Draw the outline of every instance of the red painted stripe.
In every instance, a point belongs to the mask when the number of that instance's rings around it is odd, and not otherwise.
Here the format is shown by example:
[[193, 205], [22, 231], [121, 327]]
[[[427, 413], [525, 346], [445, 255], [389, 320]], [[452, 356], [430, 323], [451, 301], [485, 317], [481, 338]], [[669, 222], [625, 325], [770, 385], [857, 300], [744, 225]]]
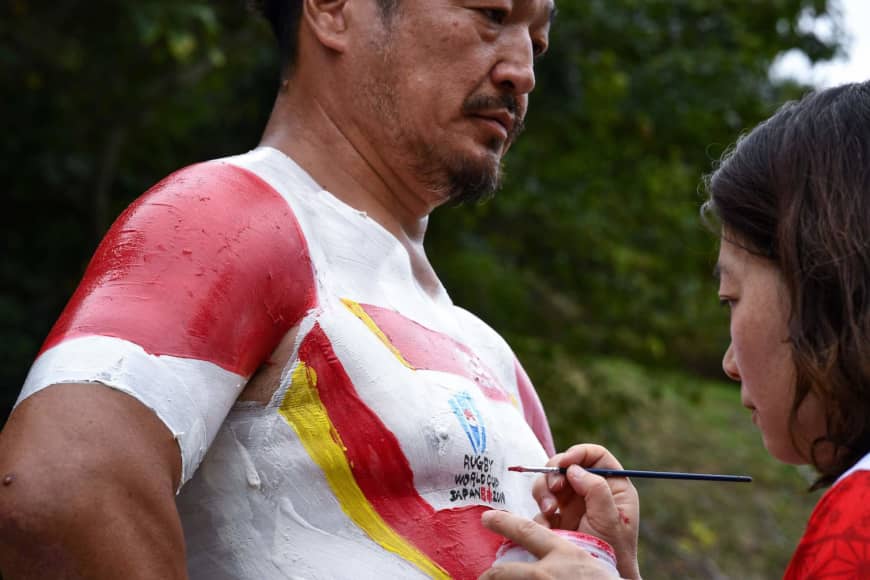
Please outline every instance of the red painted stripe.
[[[319, 326], [315, 326], [300, 346], [299, 358], [314, 369], [317, 375], [317, 389], [322, 402], [346, 449], [345, 453], [357, 483], [374, 509], [396, 531], [457, 579], [476, 578], [489, 567], [503, 538], [483, 528], [480, 523], [480, 514], [490, 508], [482, 506], [436, 511], [419, 494], [414, 484], [414, 474], [395, 436], [372, 410], [362, 402], [332, 348], [327, 337]], [[401, 407], [401, 393], [397, 393], [397, 407]]]
[[99, 246], [79, 286], [43, 346], [43, 351], [69, 338], [91, 335], [111, 336], [134, 342], [152, 354], [193, 358], [212, 362], [228, 370], [247, 377], [268, 357], [285, 334], [316, 301], [309, 251], [292, 211], [280, 194], [252, 172], [219, 161], [190, 166], [169, 176], [140, 197], [118, 218]]
[[554, 441], [544, 409], [536, 392], [527, 374], [519, 362], [515, 358], [515, 370], [517, 383], [525, 419], [532, 429], [548, 455], [552, 457], [555, 453]]
[[416, 369], [433, 370], [455, 374], [473, 380], [488, 399], [505, 402], [510, 401], [510, 396], [500, 385], [494, 375], [478, 356], [465, 345], [446, 335], [427, 328], [395, 311], [368, 304], [359, 304], [372, 319], [409, 364]]

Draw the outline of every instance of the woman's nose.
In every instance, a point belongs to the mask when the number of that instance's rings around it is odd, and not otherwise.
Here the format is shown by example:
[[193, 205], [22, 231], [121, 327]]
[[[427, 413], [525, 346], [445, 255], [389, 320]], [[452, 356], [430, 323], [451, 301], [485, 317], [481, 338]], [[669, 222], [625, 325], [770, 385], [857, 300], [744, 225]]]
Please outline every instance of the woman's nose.
[[740, 376], [733, 350], [733, 347], [730, 343], [725, 353], [723, 359], [722, 366], [725, 373], [729, 378], [736, 381], [740, 381]]

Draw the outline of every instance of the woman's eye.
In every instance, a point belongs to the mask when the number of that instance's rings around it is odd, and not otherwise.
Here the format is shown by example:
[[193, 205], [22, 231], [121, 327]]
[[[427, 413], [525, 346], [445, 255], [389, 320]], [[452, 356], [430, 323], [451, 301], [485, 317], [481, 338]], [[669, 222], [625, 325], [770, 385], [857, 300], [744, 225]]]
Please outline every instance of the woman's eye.
[[484, 16], [488, 20], [497, 24], [502, 24], [507, 17], [507, 11], [503, 9], [491, 8], [484, 8], [479, 10]]
[[729, 309], [729, 310], [733, 309], [736, 300], [732, 298], [728, 297], [720, 297], [719, 300], [720, 305]]

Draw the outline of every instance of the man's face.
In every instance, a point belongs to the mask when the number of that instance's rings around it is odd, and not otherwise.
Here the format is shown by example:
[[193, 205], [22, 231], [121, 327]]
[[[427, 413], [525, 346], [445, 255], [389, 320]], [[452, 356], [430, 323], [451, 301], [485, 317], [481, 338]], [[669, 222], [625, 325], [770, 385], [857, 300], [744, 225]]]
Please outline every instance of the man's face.
[[438, 201], [475, 201], [492, 193], [500, 184], [502, 158], [522, 128], [530, 93], [534, 87], [534, 59], [546, 50], [553, 5], [552, 0], [400, 0], [393, 13], [375, 23], [357, 49], [356, 97], [365, 112], [364, 129], [388, 164], [405, 170], [421, 187], [433, 193]]

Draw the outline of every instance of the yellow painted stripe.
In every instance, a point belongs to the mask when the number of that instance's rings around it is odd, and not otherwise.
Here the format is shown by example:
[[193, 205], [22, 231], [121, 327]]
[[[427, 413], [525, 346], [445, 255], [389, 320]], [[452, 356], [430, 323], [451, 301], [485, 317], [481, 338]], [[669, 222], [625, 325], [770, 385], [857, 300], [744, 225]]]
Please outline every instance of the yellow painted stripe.
[[398, 349], [397, 349], [369, 315], [365, 311], [360, 304], [344, 297], [342, 301], [347, 308], [362, 321], [395, 356], [403, 365], [410, 369], [415, 370], [413, 366], [406, 360]]
[[300, 360], [292, 375], [292, 382], [279, 408], [279, 412], [296, 432], [311, 458], [319, 465], [343, 510], [367, 535], [384, 548], [395, 553], [416, 566], [431, 577], [449, 579], [447, 572], [407, 541], [382, 519], [369, 502], [356, 482], [344, 452], [345, 448], [339, 434], [330, 420], [316, 389], [317, 377], [315, 370]]

